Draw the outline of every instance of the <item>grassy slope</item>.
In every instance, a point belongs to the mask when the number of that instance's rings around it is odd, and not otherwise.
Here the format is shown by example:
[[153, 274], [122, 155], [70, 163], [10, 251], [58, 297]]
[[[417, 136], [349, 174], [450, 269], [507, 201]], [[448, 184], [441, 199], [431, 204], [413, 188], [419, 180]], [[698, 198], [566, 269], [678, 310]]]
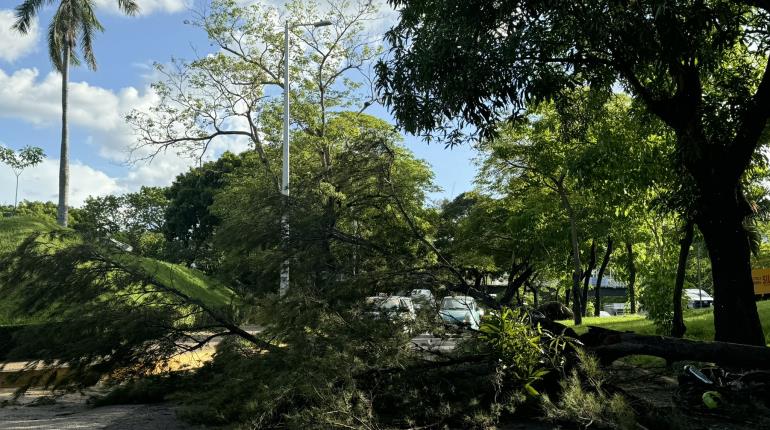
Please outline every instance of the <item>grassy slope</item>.
[[[577, 333], [584, 333], [589, 325], [597, 326], [622, 331], [632, 331], [641, 334], [655, 334], [655, 328], [651, 321], [640, 315], [630, 315], [614, 317], [589, 317], [583, 319], [583, 325], [576, 328]], [[685, 312], [685, 324], [687, 328], [686, 338], [705, 340], [713, 340], [714, 334], [712, 309], [705, 309], [701, 310], [690, 310]], [[770, 345], [770, 301], [762, 301], [756, 303], [765, 334], [766, 343]], [[573, 321], [561, 321], [566, 325], [573, 326]]]
[[49, 232], [58, 228], [55, 222], [51, 220], [29, 216], [17, 216], [19, 217], [0, 218], [0, 255], [13, 251], [26, 237], [35, 232]]
[[[123, 254], [123, 262], [134, 267], [138, 267], [157, 280], [170, 287], [175, 288], [187, 295], [201, 301], [212, 308], [227, 305], [235, 300], [234, 294], [222, 284], [208, 278], [199, 271], [178, 265], [147, 258], [139, 257], [132, 254]], [[18, 216], [20, 217], [0, 218], [0, 255], [12, 251], [27, 237], [34, 232], [51, 232], [58, 228], [54, 221], [30, 216]], [[10, 317], [14, 301], [12, 297], [5, 297], [0, 300], [0, 325], [18, 322]]]
[[[35, 232], [50, 232], [58, 228], [55, 222], [51, 220], [29, 216], [19, 216], [17, 217], [0, 218], [0, 256], [14, 250], [26, 237]], [[17, 322], [19, 321], [12, 316], [16, 301], [14, 297], [11, 295], [0, 298], [0, 325], [5, 325]]]
[[231, 290], [220, 283], [207, 277], [200, 271], [183, 266], [148, 258], [125, 254], [124, 256], [130, 259], [129, 263], [140, 268], [162, 284], [175, 289], [192, 298], [200, 301], [209, 306], [216, 307], [227, 305], [236, 300], [235, 295]]

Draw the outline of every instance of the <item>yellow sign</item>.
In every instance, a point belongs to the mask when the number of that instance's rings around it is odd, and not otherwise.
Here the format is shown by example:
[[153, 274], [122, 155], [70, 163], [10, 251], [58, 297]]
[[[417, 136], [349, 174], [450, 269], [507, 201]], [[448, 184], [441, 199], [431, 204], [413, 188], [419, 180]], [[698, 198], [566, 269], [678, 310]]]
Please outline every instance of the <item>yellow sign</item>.
[[770, 269], [752, 269], [752, 278], [754, 286], [754, 293], [757, 295], [766, 294], [770, 294]]

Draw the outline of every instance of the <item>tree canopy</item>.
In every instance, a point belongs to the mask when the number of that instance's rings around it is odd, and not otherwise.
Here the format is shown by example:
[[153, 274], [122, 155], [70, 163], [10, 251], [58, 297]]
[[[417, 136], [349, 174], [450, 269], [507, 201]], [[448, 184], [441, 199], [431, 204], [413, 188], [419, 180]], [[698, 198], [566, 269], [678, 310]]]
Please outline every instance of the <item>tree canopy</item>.
[[584, 85], [607, 90], [621, 85], [675, 134], [680, 164], [694, 180], [696, 221], [708, 244], [715, 285], [717, 339], [756, 344], [765, 342], [754, 303], [749, 261], [750, 252], [743, 222], [752, 209], [746, 203], [741, 181], [758, 148], [767, 141], [770, 97], [770, 45], [763, 33], [770, 21], [770, 5], [756, 1], [582, 1], [569, 3], [530, 1], [496, 2], [484, 0], [465, 2], [456, 1], [395, 0], [390, 3], [400, 9], [400, 20], [387, 34], [391, 55], [378, 64], [378, 84], [384, 100], [405, 130], [415, 133], [439, 134], [454, 142], [468, 129], [491, 138], [501, 120], [521, 118], [531, 102], [564, 98], [565, 91]]

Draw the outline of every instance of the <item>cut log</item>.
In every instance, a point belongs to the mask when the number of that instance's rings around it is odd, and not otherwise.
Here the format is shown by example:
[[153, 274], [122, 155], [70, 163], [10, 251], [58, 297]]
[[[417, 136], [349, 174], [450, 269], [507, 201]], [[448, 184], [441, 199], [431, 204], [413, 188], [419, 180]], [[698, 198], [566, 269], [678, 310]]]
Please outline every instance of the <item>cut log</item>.
[[635, 333], [615, 331], [598, 327], [590, 326], [587, 333], [579, 337], [586, 348], [595, 354], [603, 364], [609, 364], [622, 357], [633, 355], [646, 355], [659, 357], [671, 361], [694, 361], [714, 363], [727, 367], [736, 367], [746, 369], [770, 369], [770, 347], [756, 346], [722, 342], [698, 341], [661, 336], [640, 335]]

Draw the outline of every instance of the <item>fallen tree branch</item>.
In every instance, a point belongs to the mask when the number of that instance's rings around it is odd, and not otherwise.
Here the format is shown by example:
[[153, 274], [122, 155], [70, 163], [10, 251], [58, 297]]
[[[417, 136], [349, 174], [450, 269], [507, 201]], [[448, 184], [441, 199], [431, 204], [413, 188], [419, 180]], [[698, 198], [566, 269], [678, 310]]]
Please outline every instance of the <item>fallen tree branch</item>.
[[586, 348], [595, 354], [603, 364], [609, 364], [622, 357], [633, 355], [647, 355], [663, 358], [670, 362], [677, 361], [696, 361], [714, 363], [723, 366], [750, 369], [770, 369], [770, 348], [766, 347], [722, 342], [698, 341], [661, 336], [642, 335], [628, 332], [621, 332], [598, 327], [590, 326], [588, 332], [580, 337]]

